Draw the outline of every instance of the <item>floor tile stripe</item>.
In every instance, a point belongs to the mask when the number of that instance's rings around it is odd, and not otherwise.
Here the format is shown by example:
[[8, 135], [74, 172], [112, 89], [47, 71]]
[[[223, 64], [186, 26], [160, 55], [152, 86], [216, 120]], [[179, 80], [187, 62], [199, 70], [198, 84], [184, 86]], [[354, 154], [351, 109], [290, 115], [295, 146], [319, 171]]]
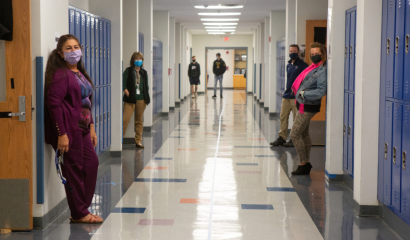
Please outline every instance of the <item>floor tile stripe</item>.
[[236, 163], [236, 165], [241, 166], [258, 166], [258, 163]]
[[185, 182], [188, 180], [186, 179], [174, 179], [158, 178], [137, 178], [133, 181], [136, 182]]
[[167, 158], [157, 157], [152, 160], [173, 160], [173, 158]]
[[286, 187], [267, 187], [267, 191], [285, 192], [296, 192], [294, 188]]
[[146, 209], [147, 208], [140, 208], [124, 207], [117, 207], [112, 210], [112, 213], [144, 213]]
[[274, 210], [273, 205], [256, 204], [243, 204], [241, 205], [242, 209], [247, 210]]

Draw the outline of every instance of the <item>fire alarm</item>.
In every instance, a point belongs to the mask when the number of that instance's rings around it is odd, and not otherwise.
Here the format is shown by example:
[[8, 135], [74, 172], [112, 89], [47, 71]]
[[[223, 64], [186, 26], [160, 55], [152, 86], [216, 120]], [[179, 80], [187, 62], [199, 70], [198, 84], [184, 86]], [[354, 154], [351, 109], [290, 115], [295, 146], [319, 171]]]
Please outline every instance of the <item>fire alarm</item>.
[[224, 41], [229, 41], [229, 37], [224, 37]]
[[229, 51], [226, 51], [226, 54], [229, 54]]

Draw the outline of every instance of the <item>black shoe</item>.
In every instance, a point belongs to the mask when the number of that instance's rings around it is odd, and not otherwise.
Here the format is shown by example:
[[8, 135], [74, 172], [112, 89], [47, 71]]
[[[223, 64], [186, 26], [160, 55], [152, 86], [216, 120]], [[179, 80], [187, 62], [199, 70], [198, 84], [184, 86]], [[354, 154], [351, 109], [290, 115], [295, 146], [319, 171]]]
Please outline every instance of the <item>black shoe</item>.
[[297, 169], [290, 174], [294, 175], [309, 175], [311, 170], [312, 166], [310, 163], [306, 163], [306, 164], [301, 166], [300, 164]]
[[291, 139], [290, 141], [285, 143], [285, 144], [282, 145], [285, 147], [294, 147], [294, 145]]
[[280, 146], [286, 143], [286, 142], [283, 138], [279, 136], [278, 139], [273, 142], [270, 143], [270, 145], [275, 146]]
[[141, 144], [136, 144], [136, 147], [139, 148], [143, 149], [145, 147]]
[[223, 98], [222, 94], [220, 97], [221, 98]]
[[212, 97], [212, 98], [216, 98], [218, 96], [215, 95], [213, 96]]

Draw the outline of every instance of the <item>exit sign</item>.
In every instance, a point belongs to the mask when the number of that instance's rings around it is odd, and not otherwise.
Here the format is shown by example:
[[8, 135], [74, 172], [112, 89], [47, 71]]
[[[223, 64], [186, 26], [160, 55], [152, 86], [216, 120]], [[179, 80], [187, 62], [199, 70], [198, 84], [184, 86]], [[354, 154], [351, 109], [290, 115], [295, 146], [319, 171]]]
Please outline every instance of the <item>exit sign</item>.
[[229, 37], [224, 37], [224, 41], [229, 41]]

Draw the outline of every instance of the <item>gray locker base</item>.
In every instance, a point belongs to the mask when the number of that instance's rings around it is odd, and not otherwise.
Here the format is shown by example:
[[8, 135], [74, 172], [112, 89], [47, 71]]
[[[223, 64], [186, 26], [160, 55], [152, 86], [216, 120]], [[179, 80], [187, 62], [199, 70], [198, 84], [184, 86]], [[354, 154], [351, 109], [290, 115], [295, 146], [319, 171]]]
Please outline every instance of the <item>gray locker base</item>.
[[349, 174], [345, 173], [344, 175], [343, 173], [343, 181], [348, 188], [352, 191], [354, 190], [354, 180]]
[[169, 107], [169, 110], [172, 111], [176, 108], [174, 107]]
[[278, 117], [279, 118], [280, 117], [280, 113], [274, 112], [272, 112], [268, 114], [270, 115], [268, 116], [273, 117]]
[[152, 127], [146, 127], [144, 126], [143, 128], [143, 132], [152, 132]]
[[29, 179], [0, 179], [0, 228], [3, 229], [17, 228], [26, 229], [30, 228], [30, 211], [29, 206], [30, 202], [29, 195]]
[[168, 116], [170, 114], [167, 112], [161, 112], [161, 116]]
[[332, 174], [332, 176], [330, 179], [326, 174], [325, 178], [326, 177], [327, 182], [343, 182], [344, 180], [344, 176], [341, 174]]
[[122, 156], [122, 151], [110, 151], [110, 157], [115, 158], [121, 158]]
[[135, 138], [123, 138], [123, 144], [135, 144]]
[[59, 203], [45, 215], [41, 217], [33, 217], [33, 228], [37, 229], [41, 229], [45, 228], [50, 224], [64, 211], [68, 208], [68, 206], [67, 199], [65, 198]]
[[400, 218], [385, 205], [379, 201], [378, 212], [379, 217], [391, 228], [394, 230], [397, 235], [404, 239], [408, 239], [408, 236], [410, 236], [410, 226], [408, 225]]
[[312, 144], [312, 146], [323, 146], [325, 145], [326, 129], [326, 125], [325, 121], [311, 121], [309, 130]]
[[358, 213], [359, 216], [377, 216], [379, 213], [379, 207], [377, 206], [364, 205], [360, 205], [354, 200], [353, 206], [354, 210]]
[[180, 107], [180, 102], [175, 102], [175, 107], [177, 107], [175, 108]]

